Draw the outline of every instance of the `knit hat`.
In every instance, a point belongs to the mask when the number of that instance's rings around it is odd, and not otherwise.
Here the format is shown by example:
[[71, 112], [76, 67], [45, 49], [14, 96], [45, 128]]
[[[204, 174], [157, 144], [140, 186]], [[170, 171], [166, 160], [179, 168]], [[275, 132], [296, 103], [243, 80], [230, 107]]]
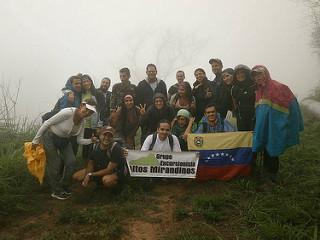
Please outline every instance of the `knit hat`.
[[177, 117], [182, 116], [188, 119], [190, 118], [190, 112], [188, 110], [184, 109], [180, 109], [177, 113]]

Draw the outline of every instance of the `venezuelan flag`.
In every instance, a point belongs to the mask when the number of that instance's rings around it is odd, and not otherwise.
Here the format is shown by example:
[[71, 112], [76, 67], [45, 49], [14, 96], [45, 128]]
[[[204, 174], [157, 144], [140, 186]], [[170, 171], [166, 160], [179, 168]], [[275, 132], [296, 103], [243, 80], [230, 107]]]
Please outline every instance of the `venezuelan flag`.
[[225, 132], [221, 133], [197, 134], [188, 134], [188, 149], [191, 150], [200, 152], [197, 174], [197, 179], [203, 181], [212, 179], [223, 180], [229, 180], [237, 176], [248, 176], [251, 171], [251, 163], [253, 158], [252, 151], [252, 132]]

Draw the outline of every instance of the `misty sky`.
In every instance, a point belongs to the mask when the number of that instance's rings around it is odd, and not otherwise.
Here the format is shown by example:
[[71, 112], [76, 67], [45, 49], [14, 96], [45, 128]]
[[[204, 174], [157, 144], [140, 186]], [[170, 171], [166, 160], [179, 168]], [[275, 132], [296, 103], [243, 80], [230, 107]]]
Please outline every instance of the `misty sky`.
[[21, 90], [18, 103], [19, 114], [28, 114], [31, 118], [50, 110], [61, 95], [61, 90], [69, 76], [81, 72], [91, 74], [97, 88], [102, 77], [110, 77], [113, 83], [119, 82], [118, 70], [123, 67], [129, 67], [132, 71], [131, 81], [136, 84], [143, 79], [146, 64], [155, 63], [158, 67], [158, 77], [165, 78], [168, 87], [175, 82], [175, 72], [178, 68], [186, 71], [186, 78], [190, 83], [194, 82], [193, 72], [196, 67], [204, 67], [210, 80], [214, 78], [208, 60], [212, 57], [221, 58], [225, 67], [233, 67], [240, 63], [252, 66], [260, 63], [267, 66], [273, 78], [287, 84], [300, 99], [308, 95], [310, 90], [317, 84], [320, 75], [319, 60], [310, 46], [310, 32], [312, 27], [308, 9], [299, 0], [197, 0], [163, 0], [159, 1], [143, 0], [136, 1], [76, 0], [63, 1], [59, 0], [1, 0], [0, 15], [0, 64], [1, 82], [9, 80], [13, 91], [20, 78]]

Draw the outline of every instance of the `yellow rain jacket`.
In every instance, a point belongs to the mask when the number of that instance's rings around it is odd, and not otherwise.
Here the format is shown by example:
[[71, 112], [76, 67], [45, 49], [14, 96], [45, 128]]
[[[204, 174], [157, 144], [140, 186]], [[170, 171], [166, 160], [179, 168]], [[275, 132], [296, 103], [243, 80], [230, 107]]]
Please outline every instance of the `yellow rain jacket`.
[[32, 142], [25, 142], [24, 145], [24, 151], [23, 155], [24, 157], [27, 161], [27, 166], [31, 175], [37, 177], [41, 185], [43, 183], [44, 173], [45, 175], [46, 158], [45, 151], [43, 145], [41, 144], [38, 145], [35, 150], [33, 149], [32, 148]]

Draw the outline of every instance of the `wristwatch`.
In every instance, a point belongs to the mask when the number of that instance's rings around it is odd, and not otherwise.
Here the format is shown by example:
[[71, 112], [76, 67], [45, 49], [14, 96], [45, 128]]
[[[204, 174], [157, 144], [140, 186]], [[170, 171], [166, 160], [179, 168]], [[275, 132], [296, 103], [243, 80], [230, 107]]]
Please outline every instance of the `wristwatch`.
[[93, 177], [92, 172], [88, 173], [87, 176], [89, 176], [90, 181], [91, 179], [92, 175]]

